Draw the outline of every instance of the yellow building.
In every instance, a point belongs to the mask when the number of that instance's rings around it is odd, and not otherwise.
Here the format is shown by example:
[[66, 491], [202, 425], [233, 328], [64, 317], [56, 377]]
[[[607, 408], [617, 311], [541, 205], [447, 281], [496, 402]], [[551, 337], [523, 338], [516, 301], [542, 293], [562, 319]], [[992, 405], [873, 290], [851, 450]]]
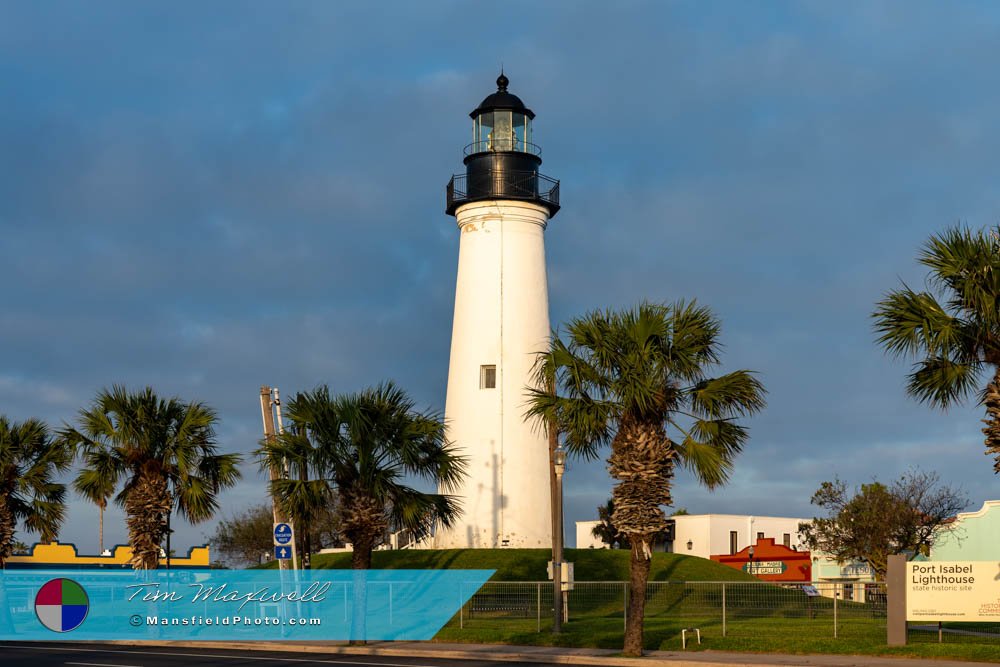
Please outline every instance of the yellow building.
[[[36, 543], [27, 554], [17, 554], [8, 558], [5, 567], [9, 569], [30, 569], [77, 568], [127, 568], [132, 555], [131, 546], [118, 545], [99, 556], [79, 555], [75, 545], [68, 543], [51, 542], [47, 544]], [[186, 556], [170, 558], [170, 568], [206, 568], [210, 567], [209, 546], [205, 545], [191, 548]], [[159, 563], [161, 568], [166, 566], [166, 559], [161, 557]]]

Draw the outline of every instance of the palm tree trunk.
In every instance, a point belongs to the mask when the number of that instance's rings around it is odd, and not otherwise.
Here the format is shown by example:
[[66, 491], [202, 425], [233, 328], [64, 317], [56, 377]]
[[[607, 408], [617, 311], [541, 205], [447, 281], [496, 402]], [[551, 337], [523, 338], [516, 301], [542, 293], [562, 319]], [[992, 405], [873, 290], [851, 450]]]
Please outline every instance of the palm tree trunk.
[[624, 420], [612, 444], [612, 454], [608, 461], [610, 475], [619, 481], [612, 493], [614, 508], [612, 519], [614, 524], [627, 538], [631, 546], [629, 601], [626, 613], [626, 630], [623, 652], [626, 656], [637, 657], [642, 655], [644, 611], [647, 581], [651, 563], [653, 541], [656, 534], [666, 529], [666, 518], [659, 506], [672, 504], [670, 488], [673, 471], [675, 452], [661, 424]]
[[985, 436], [986, 454], [994, 456], [994, 474], [1000, 474], [1000, 366], [995, 371], [994, 379], [986, 386], [984, 403], [988, 418], [982, 421], [987, 426], [981, 430]]
[[366, 537], [364, 538], [359, 538], [358, 541], [353, 543], [352, 562], [352, 569], [370, 569], [372, 561], [373, 543], [372, 539]]
[[166, 480], [162, 475], [143, 473], [125, 500], [125, 506], [132, 556], [130, 563], [135, 570], [144, 570], [157, 569], [160, 549], [163, 540], [165, 527], [162, 518], [172, 509]]
[[16, 525], [13, 514], [8, 505], [6, 494], [1, 494], [0, 499], [0, 631], [6, 634], [12, 634], [14, 630], [13, 621], [10, 612], [10, 606], [7, 599], [4, 572], [6, 559], [13, 553], [13, 541]]
[[367, 572], [371, 567], [374, 540], [367, 536], [360, 537], [353, 543], [352, 566], [354, 573], [353, 597], [350, 645], [366, 645], [367, 625]]
[[0, 567], [2, 567], [7, 559], [13, 552], [13, 548], [14, 536], [16, 528], [16, 522], [8, 504], [8, 495], [4, 493], [0, 495]]
[[365, 493], [348, 489], [341, 491], [340, 498], [343, 511], [343, 523], [345, 536], [352, 542], [352, 568], [355, 572], [354, 581], [354, 593], [352, 615], [351, 644], [364, 644], [366, 635], [367, 596], [366, 575], [365, 571], [371, 568], [373, 549], [387, 528], [387, 521], [384, 505], [378, 502]]
[[646, 597], [647, 582], [651, 564], [651, 559], [647, 557], [640, 548], [631, 548], [629, 592], [628, 603], [626, 611], [626, 622], [623, 651], [624, 656], [635, 657], [643, 656], [643, 636], [644, 608]]

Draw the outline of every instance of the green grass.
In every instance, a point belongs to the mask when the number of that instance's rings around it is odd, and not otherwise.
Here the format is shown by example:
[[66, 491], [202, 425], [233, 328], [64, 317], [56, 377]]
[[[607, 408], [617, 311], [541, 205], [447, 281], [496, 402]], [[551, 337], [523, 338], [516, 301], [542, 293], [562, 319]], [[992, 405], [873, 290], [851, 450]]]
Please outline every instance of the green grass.
[[[379, 551], [373, 552], [373, 569], [496, 569], [491, 581], [543, 581], [547, 579], [547, 563], [551, 558], [551, 549], [452, 549], [448, 550], [411, 550]], [[676, 554], [654, 553], [650, 574], [650, 581], [755, 581], [752, 577], [740, 571], [706, 559]], [[627, 581], [629, 568], [629, 552], [625, 550], [566, 549], [565, 559], [574, 563], [575, 579], [579, 581]], [[349, 569], [351, 565], [351, 553], [319, 554], [311, 558], [312, 569]], [[264, 567], [278, 567], [273, 560]]]
[[[833, 636], [833, 600], [826, 598], [807, 599], [803, 592], [764, 585], [728, 587], [726, 637], [722, 633], [721, 586], [697, 585], [671, 586], [655, 590], [647, 600], [644, 645], [647, 650], [681, 651], [681, 629], [696, 627], [702, 631], [702, 643], [699, 647], [689, 633], [688, 651], [710, 650], [761, 653], [868, 655], [997, 662], [1000, 655], [1000, 634], [987, 637], [945, 635], [944, 643], [938, 645], [936, 633], [911, 631], [907, 647], [887, 647], [885, 623], [867, 604], [838, 602], [838, 638]], [[621, 649], [623, 638], [622, 587], [581, 587], [570, 593], [570, 621], [559, 636], [551, 633], [551, 584], [484, 588], [482, 594], [518, 600], [519, 610], [503, 612], [480, 611], [470, 614], [469, 605], [437, 634], [435, 641]], [[373, 555], [374, 569], [496, 569], [490, 582], [545, 582], [550, 550], [543, 549], [377, 551]], [[649, 581], [754, 583], [758, 580], [737, 570], [705, 559], [676, 554], [655, 553]], [[620, 550], [566, 550], [566, 559], [575, 563], [575, 579], [579, 582], [623, 582], [628, 580], [629, 551]], [[312, 569], [349, 569], [350, 553], [314, 556]], [[539, 620], [538, 596], [542, 596]]]
[[[683, 615], [677, 618], [647, 616], [644, 633], [645, 650], [681, 651], [681, 629], [695, 627], [701, 629], [702, 645], [696, 644], [693, 632], [688, 632], [688, 651], [717, 651], [790, 654], [828, 654], [950, 659], [996, 663], [1000, 654], [1000, 644], [997, 640], [945, 637], [945, 643], [938, 645], [936, 633], [910, 633], [909, 645], [901, 647], [887, 647], [884, 621], [856, 620], [838, 624], [838, 637], [834, 639], [832, 622], [829, 618], [809, 620], [805, 619], [759, 618], [727, 623], [727, 637], [722, 637], [720, 618], [696, 618]], [[571, 619], [560, 636], [551, 634], [551, 618], [542, 618], [542, 632], [536, 632], [536, 619], [507, 620], [491, 623], [487, 620], [465, 619], [465, 629], [460, 629], [456, 618], [439, 632], [434, 641], [621, 649], [623, 629], [619, 611], [618, 618], [574, 617], [571, 609]]]

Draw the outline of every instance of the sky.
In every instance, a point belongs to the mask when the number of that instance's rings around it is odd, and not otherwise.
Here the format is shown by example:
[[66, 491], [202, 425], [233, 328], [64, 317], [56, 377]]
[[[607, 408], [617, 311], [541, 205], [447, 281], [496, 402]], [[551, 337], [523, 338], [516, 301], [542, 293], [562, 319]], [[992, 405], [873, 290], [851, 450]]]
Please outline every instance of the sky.
[[[812, 517], [810, 498], [821, 482], [838, 476], [850, 485], [895, 479], [915, 465], [964, 490], [971, 510], [1000, 495], [980, 434], [982, 410], [973, 404], [943, 412], [919, 404], [903, 392], [909, 361], [889, 359], [875, 343], [870, 314], [880, 297], [903, 282], [920, 287], [926, 276], [914, 259], [929, 235], [959, 223], [978, 229], [1000, 222], [996, 169], [1000, 96], [994, 68], [1000, 9], [990, 3], [870, 2], [507, 2], [501, 6], [460, 2], [0, 3], [0, 413], [17, 422], [35, 416], [59, 428], [112, 383], [205, 402], [219, 411], [219, 448], [249, 454], [261, 436], [259, 386], [278, 386], [285, 395], [324, 384], [346, 393], [393, 378], [423, 407], [443, 412], [459, 239], [454, 219], [444, 214], [446, 182], [461, 169], [472, 109], [491, 91], [502, 64], [514, 92], [535, 112], [534, 139], [543, 149], [542, 173], [561, 180], [561, 210], [545, 231], [552, 325], [596, 309], [695, 298], [721, 318], [724, 349], [720, 371], [754, 369], [768, 390], [767, 410], [747, 421], [751, 436], [728, 485], [710, 492], [680, 471], [672, 497], [690, 512]], [[571, 461], [566, 477], [567, 538], [573, 543], [572, 521], [593, 519], [613, 484], [600, 462]], [[60, 539], [96, 551], [98, 509], [74, 495]], [[265, 498], [265, 481], [248, 455], [241, 484], [222, 495], [223, 518]], [[183, 552], [213, 532], [214, 522], [190, 526], [177, 520], [174, 547]], [[107, 514], [105, 544], [127, 542], [120, 509]]]

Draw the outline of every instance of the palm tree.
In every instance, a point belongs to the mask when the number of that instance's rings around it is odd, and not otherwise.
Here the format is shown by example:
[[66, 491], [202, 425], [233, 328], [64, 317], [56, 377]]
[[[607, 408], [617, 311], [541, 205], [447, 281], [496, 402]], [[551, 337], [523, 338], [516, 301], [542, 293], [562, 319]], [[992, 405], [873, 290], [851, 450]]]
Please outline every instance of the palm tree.
[[[986, 409], [987, 417], [983, 430], [987, 454], [994, 456], [994, 473], [1000, 473], [1000, 228], [975, 232], [963, 227], [956, 227], [931, 237], [923, 247], [917, 261], [928, 268], [927, 290], [917, 292], [905, 285], [888, 293], [878, 304], [873, 316], [879, 343], [894, 357], [917, 357], [907, 382], [906, 392], [920, 401], [944, 409], [975, 394]], [[981, 382], [984, 372], [989, 379], [984, 389]]]
[[279, 471], [279, 476], [270, 483], [270, 491], [282, 513], [290, 518], [295, 528], [298, 556], [303, 562], [312, 550], [313, 520], [321, 516], [324, 510], [333, 506], [335, 502], [328, 483], [322, 479], [310, 479], [310, 472], [316, 461], [312, 443], [301, 427], [261, 441], [261, 447], [256, 451], [262, 472]]
[[[404, 484], [406, 476], [421, 478], [447, 491], [455, 489], [465, 474], [465, 461], [446, 440], [443, 421], [437, 414], [416, 412], [411, 399], [391, 381], [357, 393], [331, 397], [327, 386], [297, 395], [289, 402], [286, 413], [292, 428], [277, 439], [290, 455], [306, 438], [311, 444], [311, 468], [337, 497], [341, 509], [342, 533], [353, 546], [353, 569], [370, 569], [372, 550], [383, 542], [391, 529], [407, 529], [417, 532], [427, 531], [437, 522], [450, 528], [460, 511], [458, 501], [451, 495], [419, 491]], [[290, 498], [296, 493], [297, 480], [275, 480], [273, 487], [276, 496]]]
[[[16, 548], [22, 545], [14, 539], [19, 522], [29, 530], [39, 533], [42, 542], [52, 541], [65, 517], [65, 485], [54, 481], [56, 474], [68, 470], [73, 458], [72, 450], [61, 440], [52, 437], [46, 425], [35, 418], [19, 423], [9, 421], [7, 417], [0, 415], [0, 571]], [[4, 580], [0, 575], [0, 630], [11, 632], [13, 628]]]
[[626, 311], [594, 311], [567, 324], [567, 341], [554, 334], [547, 352], [540, 353], [535, 368], [535, 387], [547, 387], [554, 379], [557, 392], [532, 388], [528, 415], [544, 423], [557, 422], [570, 454], [595, 459], [603, 446], [610, 445], [609, 472], [618, 482], [613, 491], [613, 524], [624, 534], [631, 548], [629, 601], [623, 653], [630, 656], [642, 655], [642, 625], [652, 542], [656, 534], [668, 528], [661, 505], [672, 505], [671, 488], [675, 465], [682, 464], [710, 489], [726, 482], [733, 468], [733, 461], [748, 437], [748, 430], [734, 420], [764, 408], [764, 388], [751, 372], [742, 369], [714, 378], [707, 377], [706, 369], [719, 363], [719, 323], [710, 311], [691, 302], [671, 305], [645, 303]]
[[12, 422], [0, 415], [0, 569], [16, 547], [14, 538], [18, 524], [22, 523], [29, 530], [40, 534], [41, 541], [48, 542], [54, 538], [65, 517], [65, 485], [54, 481], [56, 474], [68, 470], [73, 460], [72, 449], [64, 442], [52, 437], [46, 425], [37, 419], [29, 419], [20, 423]]
[[169, 529], [169, 516], [175, 508], [190, 522], [197, 523], [212, 517], [218, 508], [217, 496], [220, 490], [232, 486], [240, 478], [238, 454], [217, 454], [214, 429], [217, 418], [213, 410], [199, 402], [184, 403], [177, 398], [161, 399], [148, 387], [133, 394], [119, 385], [99, 393], [92, 406], [79, 412], [79, 428], [66, 427], [62, 433], [64, 439], [82, 449], [85, 468], [77, 476], [73, 486], [85, 497], [99, 506], [122, 485], [114, 499], [126, 511], [133, 569], [157, 569], [161, 541]]

